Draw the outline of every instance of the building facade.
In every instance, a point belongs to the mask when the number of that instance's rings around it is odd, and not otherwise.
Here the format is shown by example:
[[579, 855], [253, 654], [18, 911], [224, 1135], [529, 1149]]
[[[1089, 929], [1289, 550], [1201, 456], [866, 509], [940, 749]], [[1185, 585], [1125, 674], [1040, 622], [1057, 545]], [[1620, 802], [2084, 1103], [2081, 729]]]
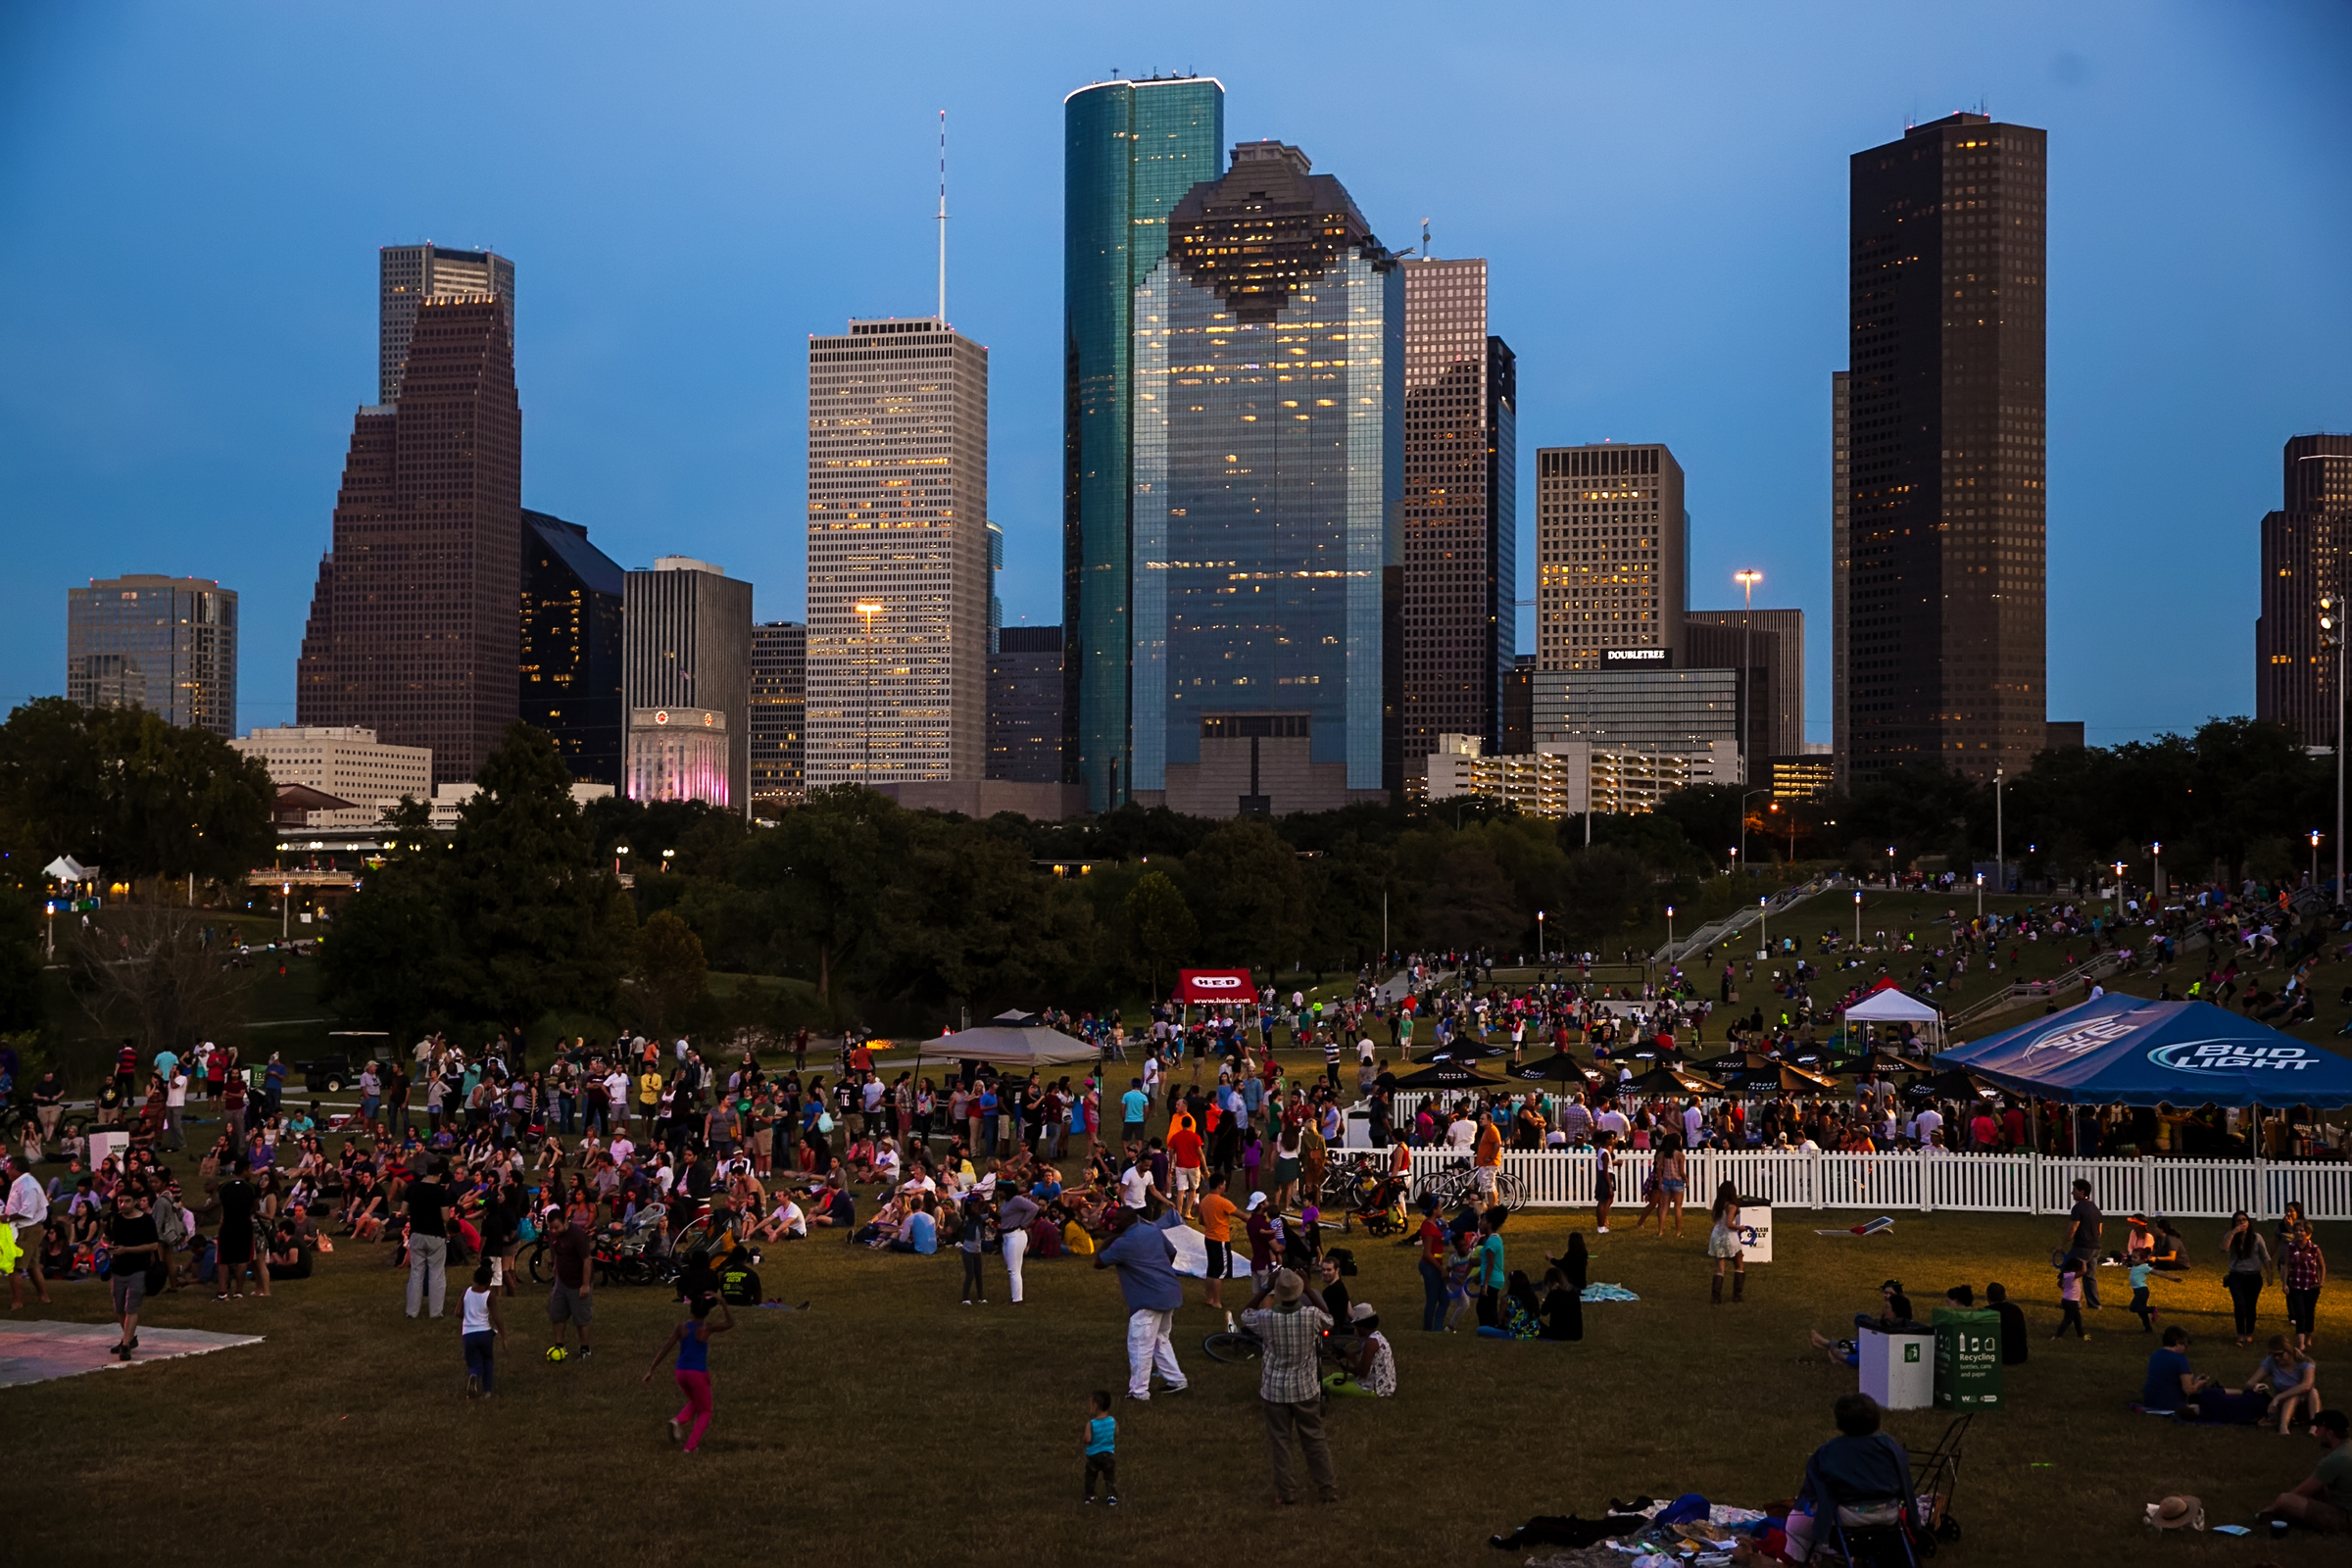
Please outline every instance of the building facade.
[[87, 587], [69, 590], [67, 697], [80, 706], [140, 708], [176, 726], [205, 729], [224, 737], [235, 733], [237, 668], [237, 594], [209, 579], [134, 574], [109, 579], [91, 579]]
[[852, 320], [845, 335], [809, 339], [807, 770], [809, 787], [885, 780], [978, 780], [985, 771], [987, 652], [992, 589], [988, 530], [988, 351], [938, 319]]
[[2352, 534], [2352, 435], [2312, 434], [2290, 438], [2282, 453], [2283, 481], [2281, 507], [2262, 518], [2260, 611], [2256, 626], [2256, 716], [2292, 726], [2307, 745], [2333, 745], [2340, 727], [2343, 700], [2338, 688], [2339, 657], [2322, 638], [2320, 598], [2341, 598], [2352, 581], [2346, 569], [2346, 548]]
[[1610, 650], [1656, 649], [1679, 661], [1688, 586], [1688, 527], [1683, 469], [1663, 444], [1603, 444], [1538, 451], [1537, 654], [1539, 670], [1598, 669]]
[[1131, 713], [1132, 597], [1136, 576], [1133, 537], [1136, 291], [1168, 255], [1167, 220], [1178, 202], [1197, 185], [1217, 177], [1224, 149], [1223, 85], [1209, 77], [1096, 82], [1065, 98], [1063, 627], [1067, 643], [1064, 756], [1095, 810], [1124, 802], [1134, 782]]
[[1405, 257], [1399, 263], [1404, 280], [1404, 375], [1402, 538], [1402, 749], [1408, 777], [1446, 732], [1479, 736], [1490, 749], [1500, 744], [1502, 689], [1515, 650], [1515, 359], [1501, 339], [1488, 334], [1486, 261]]
[[551, 735], [575, 780], [617, 787], [622, 779], [624, 727], [621, 701], [625, 578], [621, 567], [589, 542], [586, 527], [527, 508], [521, 513], [523, 545], [518, 712], [528, 722]]
[[1515, 656], [1512, 667], [1505, 677], [1502, 691], [1500, 751], [1506, 755], [1523, 755], [1533, 752], [1533, 696], [1536, 656], [1528, 653]]
[[1832, 379], [1832, 759], [1838, 789], [1849, 788], [1851, 775], [1850, 743], [1852, 728], [1848, 690], [1849, 659], [1846, 646], [1852, 627], [1848, 597], [1851, 580], [1851, 499], [1850, 482], [1851, 400], [1850, 371], [1834, 371]]
[[1977, 779], [2023, 771], [2041, 748], [2046, 715], [2045, 258], [2046, 131], [1961, 113], [1909, 129], [1901, 139], [1852, 156], [1850, 174], [1850, 274], [1848, 546], [1835, 599], [1843, 618], [1838, 638], [1847, 733], [1838, 741], [1857, 785], [1901, 765], [1943, 767]]
[[372, 729], [387, 743], [431, 751], [436, 783], [468, 781], [517, 714], [523, 547], [520, 500], [521, 420], [514, 383], [510, 312], [501, 298], [427, 299], [415, 304], [397, 402], [359, 410], [333, 517], [332, 547], [320, 564], [298, 664], [297, 724]]
[[1211, 764], [1202, 742], [1226, 737], [1225, 718], [1306, 720], [1282, 738], [1307, 746], [1316, 795], [1285, 809], [1324, 808], [1402, 790], [1397, 670], [1401, 600], [1402, 274], [1337, 179], [1313, 173], [1305, 154], [1277, 142], [1240, 144], [1227, 174], [1191, 190], [1169, 216], [1167, 253], [1136, 296], [1133, 536], [1132, 796], [1140, 801], [1200, 799], [1228, 816], [1258, 791], [1225, 791], [1232, 767], [1222, 763], [1213, 787], [1185, 773]]
[[[1654, 664], [1621, 662], [1594, 670], [1537, 671], [1534, 682], [1534, 728], [1537, 747], [1551, 742], [1581, 740], [1607, 751], [1710, 751], [1719, 747], [1727, 757], [1738, 757], [1739, 675], [1736, 669], [1668, 667], [1662, 657]], [[1644, 650], [1620, 650], [1620, 655], [1641, 655]], [[1737, 775], [1736, 762], [1725, 776]]]
[[274, 784], [301, 784], [351, 804], [352, 809], [312, 812], [307, 826], [362, 829], [378, 823], [388, 809], [405, 799], [430, 804], [434, 797], [430, 753], [424, 749], [382, 744], [371, 730], [354, 727], [280, 726], [255, 729], [229, 742], [239, 753], [262, 760]]
[[1063, 639], [1061, 627], [1003, 627], [990, 662], [988, 778], [996, 780], [1041, 783], [1063, 782]]
[[1767, 782], [1766, 759], [1802, 754], [1804, 747], [1804, 618], [1802, 610], [1756, 610], [1687, 612], [1684, 618], [1684, 663], [1690, 668], [1727, 668], [1745, 672], [1740, 688], [1741, 710], [1739, 731], [1750, 784]]
[[513, 262], [492, 252], [438, 247], [428, 244], [383, 248], [379, 253], [379, 405], [398, 403], [418, 306], [426, 301], [498, 301], [505, 313], [508, 357], [513, 359], [514, 272]]
[[807, 682], [807, 626], [782, 620], [754, 626], [752, 642], [752, 684], [749, 718], [751, 742], [750, 795], [754, 808], [783, 808], [804, 804], [807, 796], [805, 730]]
[[[722, 567], [684, 557], [658, 558], [651, 568], [624, 572], [622, 702], [629, 720], [624, 743], [624, 775], [631, 799], [695, 799], [749, 812], [753, 585], [727, 576]], [[638, 785], [653, 779], [663, 789], [686, 789], [690, 780], [692, 793], [640, 795]], [[713, 772], [706, 758], [713, 744], [724, 748], [725, 765]]]

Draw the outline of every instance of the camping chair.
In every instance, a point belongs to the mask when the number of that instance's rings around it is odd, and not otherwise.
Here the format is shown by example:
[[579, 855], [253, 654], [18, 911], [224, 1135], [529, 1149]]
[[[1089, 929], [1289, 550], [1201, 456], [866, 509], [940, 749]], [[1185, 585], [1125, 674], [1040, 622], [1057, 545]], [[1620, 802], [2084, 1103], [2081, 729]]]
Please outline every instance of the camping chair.
[[1830, 1544], [1850, 1568], [1917, 1568], [1919, 1555], [1904, 1510], [1904, 1497], [1853, 1498], [1837, 1503], [1830, 1511]]

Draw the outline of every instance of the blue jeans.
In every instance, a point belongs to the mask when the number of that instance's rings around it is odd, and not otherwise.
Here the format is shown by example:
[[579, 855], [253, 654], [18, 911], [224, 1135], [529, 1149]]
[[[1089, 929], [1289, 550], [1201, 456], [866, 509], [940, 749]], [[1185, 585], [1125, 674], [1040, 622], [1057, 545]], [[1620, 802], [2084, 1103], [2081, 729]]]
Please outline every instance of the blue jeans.
[[1425, 1260], [1418, 1264], [1425, 1295], [1422, 1328], [1426, 1331], [1434, 1332], [1443, 1330], [1446, 1306], [1446, 1293], [1444, 1273], [1434, 1264]]
[[468, 1374], [477, 1379], [482, 1393], [489, 1394], [492, 1388], [495, 1335], [489, 1330], [462, 1335], [466, 1363]]

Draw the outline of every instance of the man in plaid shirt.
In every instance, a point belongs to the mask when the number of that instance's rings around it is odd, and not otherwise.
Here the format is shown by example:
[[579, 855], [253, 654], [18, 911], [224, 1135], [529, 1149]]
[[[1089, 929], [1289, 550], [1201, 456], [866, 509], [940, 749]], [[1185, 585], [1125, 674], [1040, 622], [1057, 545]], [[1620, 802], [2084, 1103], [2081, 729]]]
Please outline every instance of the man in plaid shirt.
[[[1322, 1423], [1322, 1393], [1318, 1372], [1318, 1345], [1332, 1321], [1321, 1296], [1294, 1270], [1277, 1269], [1240, 1316], [1240, 1323], [1257, 1337], [1263, 1346], [1260, 1396], [1278, 1502], [1288, 1506], [1299, 1500], [1291, 1453], [1294, 1434], [1321, 1500], [1338, 1501], [1337, 1483]], [[1271, 1295], [1276, 1305], [1263, 1305]]]

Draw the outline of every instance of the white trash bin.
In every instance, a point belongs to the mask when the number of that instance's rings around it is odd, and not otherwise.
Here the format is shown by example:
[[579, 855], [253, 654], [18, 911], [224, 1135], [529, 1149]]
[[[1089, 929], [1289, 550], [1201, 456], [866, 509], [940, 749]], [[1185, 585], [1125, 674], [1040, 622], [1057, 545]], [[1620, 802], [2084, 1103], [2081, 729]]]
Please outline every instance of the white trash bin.
[[1773, 1207], [1768, 1204], [1750, 1204], [1743, 1201], [1740, 1207], [1740, 1238], [1745, 1262], [1749, 1264], [1773, 1262]]
[[1934, 1400], [1935, 1337], [1932, 1332], [1884, 1333], [1866, 1328], [1860, 1330], [1859, 1371], [1861, 1392], [1871, 1396], [1882, 1408], [1893, 1410], [1931, 1408]]

